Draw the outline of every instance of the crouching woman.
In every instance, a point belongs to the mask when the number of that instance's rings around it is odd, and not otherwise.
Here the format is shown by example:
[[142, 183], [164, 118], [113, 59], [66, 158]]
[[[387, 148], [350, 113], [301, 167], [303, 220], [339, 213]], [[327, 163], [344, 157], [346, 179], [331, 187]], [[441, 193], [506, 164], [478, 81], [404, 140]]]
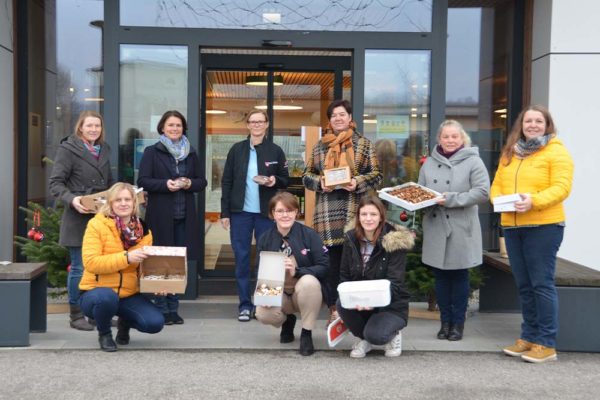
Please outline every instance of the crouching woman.
[[391, 301], [388, 306], [376, 308], [360, 307], [353, 309], [343, 308], [339, 299], [337, 309], [346, 327], [359, 339], [354, 345], [349, 357], [362, 358], [371, 350], [373, 345], [385, 345], [385, 357], [398, 357], [401, 353], [401, 330], [407, 325], [409, 300], [410, 295], [405, 286], [405, 273], [406, 251], [414, 246], [414, 238], [411, 232], [403, 227], [395, 227], [385, 221], [385, 207], [379, 199], [371, 194], [360, 199], [356, 216], [355, 228], [346, 232], [340, 269], [340, 282], [385, 279], [390, 280]]
[[[79, 305], [86, 316], [95, 319], [99, 336], [100, 347], [103, 351], [112, 352], [117, 350], [117, 345], [128, 345], [130, 340], [129, 331], [131, 326], [141, 332], [154, 333], [161, 331], [164, 325], [164, 318], [159, 309], [139, 293], [138, 271], [139, 263], [147, 257], [142, 247], [152, 244], [152, 235], [138, 215], [138, 204], [134, 189], [130, 184], [118, 182], [109, 189], [105, 204], [88, 224], [83, 238], [82, 255], [84, 271], [79, 287], [82, 292]], [[118, 315], [118, 330], [115, 343], [111, 330], [111, 318]]]
[[299, 353], [304, 356], [311, 356], [314, 352], [312, 334], [322, 303], [328, 299], [326, 280], [328, 275], [329, 261], [322, 240], [316, 231], [295, 221], [299, 208], [298, 199], [290, 193], [282, 192], [275, 195], [269, 202], [269, 214], [275, 220], [276, 226], [263, 234], [257, 243], [257, 252], [264, 251], [281, 251], [286, 255], [284, 263], [286, 269], [282, 307], [256, 307], [256, 317], [260, 322], [281, 328], [280, 343], [294, 342], [294, 328], [296, 321], [296, 313], [300, 313], [302, 324]]

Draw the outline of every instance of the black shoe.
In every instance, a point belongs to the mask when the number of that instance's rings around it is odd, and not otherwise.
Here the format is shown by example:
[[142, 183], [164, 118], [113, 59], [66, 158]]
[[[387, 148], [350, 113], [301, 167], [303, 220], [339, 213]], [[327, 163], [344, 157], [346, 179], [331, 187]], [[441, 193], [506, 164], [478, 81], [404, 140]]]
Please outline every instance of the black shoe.
[[461, 340], [463, 336], [464, 324], [454, 324], [450, 329], [450, 331], [448, 335], [448, 340], [451, 341], [459, 341]]
[[169, 314], [169, 318], [171, 322], [172, 320], [172, 324], [176, 324], [179, 325], [184, 324], [184, 320], [183, 318], [179, 316], [177, 312], [172, 312], [170, 313]]
[[315, 350], [314, 351], [314, 347], [312, 339], [312, 331], [303, 328], [301, 333], [299, 353], [303, 356], [309, 356], [313, 354]]
[[444, 340], [448, 339], [449, 334], [450, 330], [450, 323], [448, 322], [442, 322], [441, 325], [441, 327], [437, 334], [437, 339]]
[[119, 317], [117, 321], [117, 333], [115, 339], [116, 343], [119, 345], [128, 345], [130, 342], [130, 334], [129, 336], [130, 328], [128, 324], [127, 324], [123, 318]]
[[289, 343], [295, 341], [294, 330], [295, 324], [297, 319], [294, 314], [288, 314], [286, 320], [283, 324], [281, 329], [280, 338], [280, 343]]
[[164, 313], [163, 315], [165, 320], [164, 325], [173, 325], [174, 323], [173, 319], [172, 318], [172, 314], [170, 313]]
[[99, 335], [99, 342], [101, 350], [105, 351], [106, 352], [113, 352], [117, 351], [117, 346], [115, 342], [112, 337], [112, 333], [106, 333], [108, 334]]

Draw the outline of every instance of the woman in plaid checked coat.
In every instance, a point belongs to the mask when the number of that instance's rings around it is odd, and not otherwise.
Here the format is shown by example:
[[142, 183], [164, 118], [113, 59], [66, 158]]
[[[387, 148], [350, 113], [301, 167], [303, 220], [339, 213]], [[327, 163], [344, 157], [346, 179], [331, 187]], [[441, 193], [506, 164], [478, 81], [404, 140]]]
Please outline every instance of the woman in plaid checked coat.
[[[320, 235], [329, 252], [330, 266], [328, 283], [330, 293], [328, 305], [330, 309], [330, 322], [338, 316], [334, 305], [337, 299], [337, 286], [340, 279], [339, 274], [344, 238], [344, 226], [354, 219], [360, 198], [367, 193], [378, 188], [382, 181], [382, 175], [379, 169], [374, 147], [370, 141], [354, 129], [355, 125], [352, 120], [352, 105], [346, 100], [335, 100], [328, 106], [327, 113], [330, 124], [323, 137], [313, 148], [311, 157], [307, 161], [303, 177], [305, 187], [316, 192], [316, 201], [313, 227]], [[328, 188], [324, 186], [323, 173], [325, 169], [346, 166], [350, 166], [352, 177], [351, 183], [341, 188]]]

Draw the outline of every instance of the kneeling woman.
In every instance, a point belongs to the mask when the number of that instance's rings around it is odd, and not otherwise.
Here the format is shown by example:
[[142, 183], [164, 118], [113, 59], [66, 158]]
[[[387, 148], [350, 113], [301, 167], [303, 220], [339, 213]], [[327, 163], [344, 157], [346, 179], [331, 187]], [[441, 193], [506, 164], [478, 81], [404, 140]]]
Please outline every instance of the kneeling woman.
[[[80, 306], [85, 315], [96, 320], [100, 346], [102, 350], [110, 352], [117, 350], [117, 345], [128, 345], [130, 339], [129, 332], [130, 326], [145, 333], [157, 333], [163, 328], [164, 318], [159, 309], [139, 293], [138, 274], [139, 263], [148, 256], [141, 247], [152, 244], [152, 234], [137, 216], [138, 204], [134, 189], [130, 184], [118, 182], [109, 189], [106, 203], [88, 224], [83, 238], [82, 253], [84, 272], [79, 287], [82, 292]], [[118, 330], [115, 344], [111, 330], [111, 318], [118, 315]]]
[[362, 358], [372, 349], [372, 345], [385, 345], [385, 356], [394, 357], [401, 355], [401, 331], [407, 324], [409, 299], [410, 295], [405, 286], [405, 273], [406, 251], [414, 246], [414, 238], [411, 232], [403, 227], [395, 227], [385, 221], [385, 206], [376, 196], [368, 195], [360, 200], [356, 217], [355, 228], [346, 233], [345, 238], [340, 269], [340, 282], [382, 279], [390, 280], [391, 301], [388, 306], [379, 308], [366, 308], [348, 309], [343, 308], [339, 299], [337, 309], [344, 323], [355, 336], [361, 339], [353, 347], [350, 356], [354, 358]]
[[301, 355], [308, 356], [314, 353], [312, 334], [323, 300], [327, 300], [327, 295], [325, 282], [328, 273], [329, 263], [322, 240], [316, 231], [295, 221], [299, 206], [297, 198], [291, 194], [284, 191], [275, 195], [269, 202], [269, 215], [276, 221], [276, 226], [265, 233], [260, 239], [257, 245], [257, 255], [262, 251], [281, 251], [286, 254], [285, 265], [286, 269], [282, 307], [257, 307], [256, 317], [260, 322], [281, 328], [280, 343], [288, 343], [294, 341], [294, 328], [296, 321], [295, 313], [300, 313], [302, 325], [299, 351]]

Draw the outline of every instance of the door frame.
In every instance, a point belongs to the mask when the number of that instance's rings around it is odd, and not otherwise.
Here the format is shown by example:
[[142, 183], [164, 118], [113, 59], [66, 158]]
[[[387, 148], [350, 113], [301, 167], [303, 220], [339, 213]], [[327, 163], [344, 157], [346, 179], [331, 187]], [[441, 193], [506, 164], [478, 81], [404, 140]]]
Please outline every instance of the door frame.
[[[275, 124], [272, 106], [274, 102], [273, 74], [279, 72], [314, 72], [334, 73], [334, 99], [341, 98], [343, 91], [343, 71], [352, 71], [352, 56], [327, 56], [317, 55], [313, 56], [305, 54], [293, 55], [264, 54], [232, 54], [200, 53], [201, 90], [200, 94], [201, 98], [199, 111], [200, 127], [198, 140], [200, 148], [206, 149], [207, 132], [206, 117], [206, 84], [207, 72], [229, 70], [233, 71], [268, 72], [267, 101], [267, 112], [270, 123], [267, 137], [272, 141]], [[235, 277], [230, 272], [205, 271], [203, 262], [198, 267], [198, 273], [204, 278]], [[200, 195], [198, 203], [199, 215], [205, 215], [206, 209], [206, 195]], [[204, 152], [199, 152], [200, 164], [205, 167], [209, 155]], [[205, 254], [205, 240], [202, 240], [202, 248], [200, 252], [200, 260], [204, 260]], [[203, 231], [206, 231], [206, 219], [202, 218], [200, 222]], [[249, 51], [255, 50], [259, 53], [261, 49], [243, 49]]]

